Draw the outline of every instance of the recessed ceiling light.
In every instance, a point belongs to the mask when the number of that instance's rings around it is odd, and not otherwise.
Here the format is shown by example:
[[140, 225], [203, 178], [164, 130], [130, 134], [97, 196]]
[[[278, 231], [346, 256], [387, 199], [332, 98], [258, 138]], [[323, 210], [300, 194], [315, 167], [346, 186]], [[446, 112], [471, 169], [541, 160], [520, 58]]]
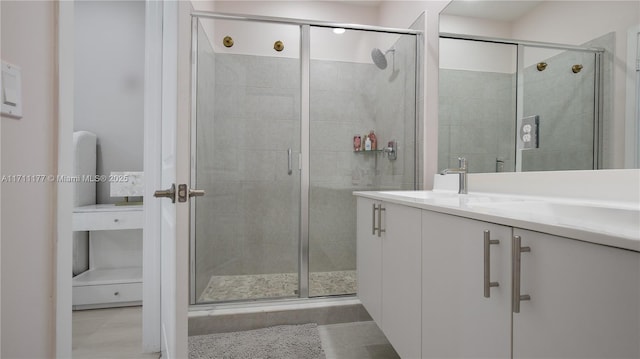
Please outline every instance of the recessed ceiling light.
[[335, 34], [341, 34], [345, 33], [345, 29], [343, 28], [334, 28], [333, 31]]

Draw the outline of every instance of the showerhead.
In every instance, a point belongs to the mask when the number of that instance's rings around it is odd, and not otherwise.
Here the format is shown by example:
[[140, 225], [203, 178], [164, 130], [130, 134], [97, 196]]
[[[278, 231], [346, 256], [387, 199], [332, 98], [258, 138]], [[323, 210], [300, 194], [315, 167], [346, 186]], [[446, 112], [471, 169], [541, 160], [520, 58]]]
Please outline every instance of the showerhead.
[[374, 48], [371, 52], [371, 56], [374, 63], [379, 69], [384, 69], [386, 68], [388, 63], [387, 64], [386, 54], [389, 52], [395, 52], [395, 49], [392, 48], [388, 50], [383, 53], [379, 48]]
[[384, 53], [378, 48], [374, 48], [371, 52], [371, 56], [374, 63], [377, 67], [381, 69], [385, 69], [387, 66], [387, 61]]

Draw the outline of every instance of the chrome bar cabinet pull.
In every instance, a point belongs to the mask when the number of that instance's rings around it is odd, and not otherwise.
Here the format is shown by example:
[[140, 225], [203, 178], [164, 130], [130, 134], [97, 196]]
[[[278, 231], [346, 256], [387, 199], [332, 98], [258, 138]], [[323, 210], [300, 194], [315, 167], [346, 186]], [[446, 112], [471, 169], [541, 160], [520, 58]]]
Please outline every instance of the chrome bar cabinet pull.
[[520, 313], [520, 302], [529, 300], [531, 299], [530, 295], [521, 295], [521, 253], [526, 252], [531, 252], [531, 247], [521, 247], [521, 236], [513, 236], [512, 241], [512, 307], [513, 313]]
[[372, 235], [375, 235], [376, 233], [377, 228], [376, 225], [376, 212], [378, 209], [376, 204], [374, 202], [373, 206], [372, 215]]
[[378, 205], [378, 226], [377, 231], [378, 229], [378, 237], [381, 237], [381, 233], [386, 232], [386, 230], [382, 228], [382, 212], [386, 210], [386, 209], [382, 207], [382, 204]]
[[287, 151], [288, 157], [288, 175], [292, 175], [293, 172], [292, 167], [292, 149], [290, 148], [289, 147]]
[[495, 246], [501, 242], [498, 240], [490, 240], [490, 231], [485, 229], [484, 234], [484, 280], [483, 284], [484, 290], [484, 298], [490, 298], [490, 288], [499, 286], [499, 282], [490, 282], [490, 245], [494, 244]]

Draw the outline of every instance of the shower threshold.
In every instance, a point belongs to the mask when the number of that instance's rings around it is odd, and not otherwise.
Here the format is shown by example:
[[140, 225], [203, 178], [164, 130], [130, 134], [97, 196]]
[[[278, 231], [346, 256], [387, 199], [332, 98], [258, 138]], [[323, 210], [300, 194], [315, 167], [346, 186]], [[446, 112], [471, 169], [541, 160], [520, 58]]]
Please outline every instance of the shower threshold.
[[353, 295], [332, 297], [310, 298], [267, 299], [258, 301], [192, 305], [189, 310], [188, 336], [230, 332], [264, 328], [279, 325], [293, 325], [309, 323], [315, 323], [322, 325], [368, 321], [372, 320], [358, 298]]
[[[199, 297], [198, 303], [205, 303], [225, 301], [246, 300], [297, 296], [298, 284], [298, 273], [274, 273], [268, 274], [234, 275], [212, 276], [208, 284]], [[311, 297], [352, 294], [356, 293], [357, 288], [356, 277], [356, 271], [352, 270], [345, 271], [313, 272], [309, 273], [309, 293]]]

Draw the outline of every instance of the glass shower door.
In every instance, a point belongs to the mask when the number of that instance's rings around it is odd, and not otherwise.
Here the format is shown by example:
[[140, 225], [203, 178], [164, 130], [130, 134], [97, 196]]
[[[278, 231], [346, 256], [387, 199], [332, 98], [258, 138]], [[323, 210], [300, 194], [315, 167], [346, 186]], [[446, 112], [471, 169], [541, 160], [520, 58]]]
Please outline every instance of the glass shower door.
[[193, 31], [196, 60], [194, 77], [196, 102], [192, 127], [192, 150], [194, 158], [192, 173], [193, 187], [205, 190], [207, 195], [198, 199], [192, 208], [191, 279], [191, 303], [203, 303], [297, 296], [300, 206], [300, 173], [299, 169], [300, 137], [300, 68], [299, 53], [299, 26], [213, 19], [199, 19], [194, 24]]
[[[416, 188], [416, 36], [355, 30], [310, 27], [310, 60], [309, 188], [309, 297], [356, 294], [356, 201], [351, 192], [362, 190], [412, 190]], [[377, 143], [370, 148], [365, 146], [372, 141]], [[366, 136], [373, 137], [367, 142]]]

